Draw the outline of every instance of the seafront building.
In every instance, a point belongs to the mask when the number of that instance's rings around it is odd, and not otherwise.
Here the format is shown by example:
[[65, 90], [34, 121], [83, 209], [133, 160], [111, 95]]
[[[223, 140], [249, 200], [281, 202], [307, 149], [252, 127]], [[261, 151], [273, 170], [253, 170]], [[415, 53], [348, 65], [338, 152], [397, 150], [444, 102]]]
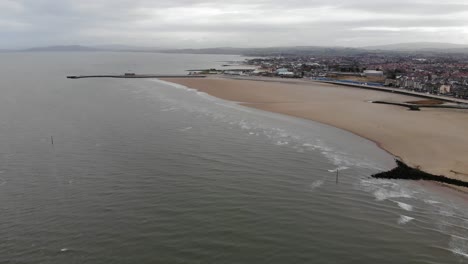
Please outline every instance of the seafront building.
[[370, 53], [359, 56], [294, 56], [266, 57], [247, 60], [247, 64], [255, 66], [257, 70], [247, 73], [251, 75], [297, 78], [305, 77], [312, 78], [323, 78], [334, 80], [393, 87], [424, 93], [437, 94], [459, 98], [468, 98], [468, 56], [430, 56], [422, 57], [418, 55], [386, 55]]

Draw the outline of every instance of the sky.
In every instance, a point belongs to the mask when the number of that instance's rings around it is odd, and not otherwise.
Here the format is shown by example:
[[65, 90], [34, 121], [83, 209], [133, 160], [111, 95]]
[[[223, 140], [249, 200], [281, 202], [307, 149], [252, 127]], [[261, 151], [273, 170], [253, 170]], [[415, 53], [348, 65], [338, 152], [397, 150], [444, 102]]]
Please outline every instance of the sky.
[[235, 0], [225, 1], [203, 0], [7, 0], [0, 0], [0, 48], [22, 48], [53, 45], [96, 45], [115, 44], [163, 48], [249, 47], [296, 46], [338, 46], [361, 47], [395, 43], [418, 42], [442, 42], [468, 44], [468, 0], [315, 0]]

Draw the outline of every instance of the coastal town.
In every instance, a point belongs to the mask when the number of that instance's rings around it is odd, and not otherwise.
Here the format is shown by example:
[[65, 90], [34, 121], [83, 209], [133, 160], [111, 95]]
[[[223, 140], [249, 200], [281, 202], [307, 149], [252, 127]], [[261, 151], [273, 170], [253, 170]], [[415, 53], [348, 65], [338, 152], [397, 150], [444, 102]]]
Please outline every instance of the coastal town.
[[367, 85], [398, 88], [416, 92], [468, 99], [468, 58], [464, 56], [440, 56], [434, 55], [430, 56], [369, 53], [357, 56], [285, 56], [263, 57], [246, 60], [246, 64], [253, 67], [249, 69], [223, 71], [223, 74], [261, 76], [289, 78], [306, 78], [325, 81], [331, 81], [362, 85]]

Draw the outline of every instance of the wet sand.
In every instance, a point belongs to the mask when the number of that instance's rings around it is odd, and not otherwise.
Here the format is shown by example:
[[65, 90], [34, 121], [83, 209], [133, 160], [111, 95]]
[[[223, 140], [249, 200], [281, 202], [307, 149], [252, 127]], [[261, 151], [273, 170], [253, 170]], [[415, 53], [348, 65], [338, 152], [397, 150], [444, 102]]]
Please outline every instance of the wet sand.
[[163, 79], [205, 92], [211, 95], [227, 100], [239, 102], [246, 106], [316, 121], [346, 130], [376, 142], [379, 146], [394, 155], [401, 158], [406, 164], [432, 174], [468, 181], [468, 110], [440, 109], [424, 108], [420, 111], [410, 111], [406, 108], [392, 105], [373, 104], [368, 101], [387, 101], [402, 102], [420, 100], [416, 97], [308, 81], [279, 79], [266, 81], [240, 80], [213, 77], [205, 79]]

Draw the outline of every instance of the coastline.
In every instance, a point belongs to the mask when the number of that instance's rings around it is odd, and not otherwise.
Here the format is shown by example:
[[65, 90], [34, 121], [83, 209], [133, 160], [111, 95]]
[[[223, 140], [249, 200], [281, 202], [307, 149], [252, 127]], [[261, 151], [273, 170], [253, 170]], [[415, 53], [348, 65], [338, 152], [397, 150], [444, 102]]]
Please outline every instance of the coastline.
[[468, 146], [468, 137], [465, 133], [468, 129], [468, 110], [442, 109], [425, 109], [421, 111], [410, 111], [399, 106], [378, 104], [373, 104], [369, 101], [383, 100], [397, 102], [413, 101], [419, 99], [412, 96], [388, 93], [380, 91], [353, 88], [331, 84], [300, 80], [274, 79], [265, 81], [259, 80], [243, 80], [219, 77], [211, 77], [204, 79], [186, 79], [168, 78], [162, 80], [183, 85], [226, 100], [237, 102], [245, 106], [292, 116], [311, 120], [346, 130], [374, 142], [382, 149], [397, 157], [410, 166], [434, 175], [442, 175], [456, 180], [468, 181], [468, 153], [463, 146]]

